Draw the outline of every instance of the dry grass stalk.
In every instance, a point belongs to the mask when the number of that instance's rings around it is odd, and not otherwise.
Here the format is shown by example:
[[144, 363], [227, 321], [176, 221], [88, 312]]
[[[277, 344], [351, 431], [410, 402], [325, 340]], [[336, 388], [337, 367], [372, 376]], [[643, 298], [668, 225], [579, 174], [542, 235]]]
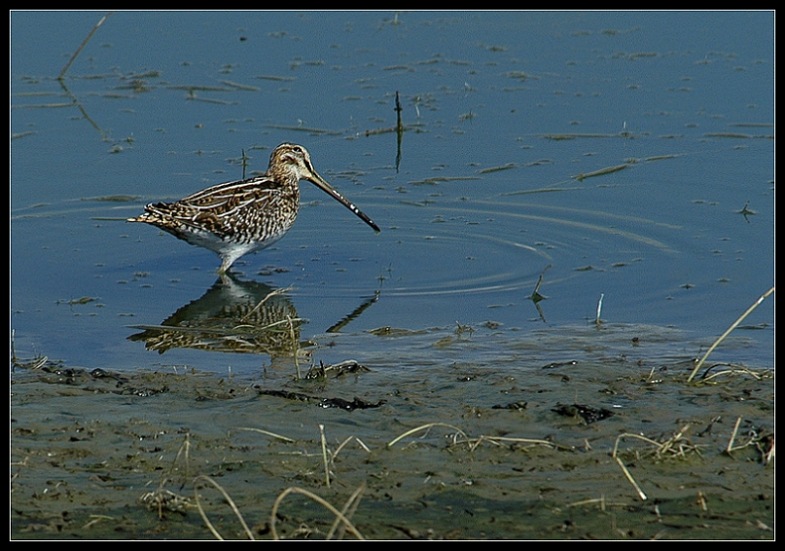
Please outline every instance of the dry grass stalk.
[[[702, 381], [708, 381], [720, 376], [731, 374], [733, 375], [740, 374], [748, 375], [757, 380], [761, 380], [768, 375], [768, 372], [763, 372], [757, 371], [757, 372], [743, 366], [738, 366], [731, 364], [726, 364], [715, 364], [707, 368], [701, 378]], [[719, 366], [727, 366], [727, 369], [713, 373], [709, 375], [710, 371]]]
[[[359, 505], [360, 497], [365, 489], [365, 484], [361, 484], [349, 498], [341, 511], [345, 518], [351, 518]], [[325, 539], [332, 539], [334, 535], [338, 539], [343, 539], [346, 528], [337, 516], [332, 526]]]
[[641, 500], [644, 501], [648, 499], [647, 495], [643, 491], [634, 479], [626, 467], [623, 463], [618, 456], [614, 456], [614, 459], [621, 468], [623, 473], [632, 486], [633, 486]]
[[733, 446], [734, 441], [738, 432], [742, 419], [741, 415], [737, 419], [726, 449], [726, 453], [730, 454], [734, 449], [739, 449], [746, 446], [743, 446], [735, 448]]
[[634, 438], [645, 442], [655, 447], [653, 454], [658, 459], [667, 456], [684, 456], [686, 451], [692, 451], [699, 454], [698, 447], [684, 441], [684, 433], [688, 430], [690, 425], [688, 423], [672, 436], [663, 442], [658, 442], [642, 435], [630, 433], [623, 433], [617, 437], [612, 454], [613, 458], [621, 468], [624, 475], [633, 487], [642, 501], [648, 499], [646, 495], [634, 479], [629, 471], [621, 460], [618, 453], [619, 444], [623, 438]]
[[371, 452], [370, 448], [366, 445], [360, 439], [355, 436], [349, 436], [342, 442], [332, 454], [331, 460], [334, 464], [335, 459], [343, 448], [347, 445], [353, 440], [357, 442], [362, 449], [368, 453], [372, 453]]
[[651, 444], [655, 448], [652, 454], [658, 459], [666, 456], [684, 456], [685, 452], [692, 451], [699, 454], [697, 446], [688, 443], [684, 441], [684, 433], [689, 429], [690, 425], [688, 423], [672, 436], [663, 442], [659, 442], [641, 435], [632, 433], [623, 433], [617, 437], [612, 455], [614, 458], [617, 457], [619, 444], [622, 439], [627, 437], [641, 440]]
[[704, 355], [698, 362], [693, 370], [688, 377], [687, 382], [691, 382], [707, 358], [732, 331], [776, 289], [773, 287], [762, 295], [717, 339], [710, 347]]
[[747, 441], [741, 444], [737, 445], [735, 443], [739, 435], [739, 431], [743, 417], [739, 416], [735, 423], [728, 443], [724, 451], [727, 455], [732, 456], [732, 452], [740, 450], [751, 446], [755, 448], [760, 455], [762, 464], [767, 465], [774, 459], [775, 453], [774, 435], [759, 430], [753, 427], [750, 428], [746, 435]]
[[261, 429], [257, 428], [249, 427], [238, 427], [234, 430], [243, 431], [251, 431], [260, 433], [283, 441], [289, 443], [294, 443], [295, 441], [294, 439], [275, 433]]
[[547, 440], [539, 439], [508, 437], [486, 436], [482, 434], [479, 438], [475, 439], [473, 443], [470, 444], [470, 451], [474, 451], [478, 446], [484, 442], [489, 442], [497, 444], [504, 442], [519, 443], [545, 446], [551, 448], [571, 449], [571, 448], [553, 443]]
[[[277, 513], [281, 503], [286, 496], [295, 493], [304, 495], [323, 506], [332, 513], [336, 517], [336, 521], [342, 524], [346, 530], [352, 533], [360, 540], [366, 540], [343, 512], [338, 510], [331, 504], [319, 496], [307, 490], [297, 487], [290, 487], [285, 490], [276, 498], [271, 512], [269, 526], [273, 537], [276, 541], [281, 539], [276, 528]], [[352, 504], [358, 497], [360, 492], [355, 491], [344, 506], [344, 511], [353, 510]], [[331, 529], [329, 535], [334, 534], [334, 529]]]
[[416, 427], [405, 432], [387, 443], [386, 447], [390, 448], [401, 440], [415, 433], [422, 431], [427, 431], [432, 428], [438, 426], [449, 428], [453, 430], [467, 440], [469, 439], [466, 434], [461, 429], [449, 424], [435, 422], [437, 423], [430, 423]]
[[327, 456], [327, 452], [326, 439], [324, 429], [324, 425], [319, 424], [320, 435], [322, 454], [322, 458], [324, 467], [325, 481], [327, 487], [330, 488], [330, 473], [329, 464]]
[[66, 64], [62, 69], [57, 78], [58, 80], [62, 80], [64, 78], [65, 74], [83, 49], [87, 44], [98, 29], [113, 12], [110, 12], [101, 18], [94, 26], [80, 45], [74, 52]]
[[189, 468], [190, 460], [189, 462], [190, 442], [190, 433], [186, 433], [183, 443], [179, 449], [177, 454], [173, 462], [170, 472], [174, 471], [174, 467], [181, 455], [183, 455], [185, 460], [185, 476], [188, 477], [189, 475]]
[[91, 514], [89, 518], [91, 519], [83, 525], [82, 529], [87, 529], [98, 523], [102, 521], [107, 520], [115, 521], [115, 518], [107, 515], [99, 515]]
[[557, 444], [548, 440], [540, 439], [513, 437], [506, 437], [482, 435], [477, 438], [471, 438], [459, 428], [449, 424], [443, 423], [429, 423], [409, 430], [400, 435], [388, 443], [385, 447], [390, 448], [401, 440], [415, 433], [422, 431], [427, 431], [436, 426], [442, 426], [456, 431], [452, 436], [452, 445], [463, 444], [468, 444], [470, 453], [474, 451], [483, 443], [488, 442], [497, 445], [502, 445], [502, 443], [527, 444], [572, 451], [574, 448], [568, 446]]
[[240, 522], [246, 534], [250, 540], [255, 540], [253, 534], [246, 523], [241, 513], [235, 503], [226, 491], [216, 482], [211, 477], [204, 475], [199, 475], [194, 480], [194, 492], [197, 509], [208, 528], [216, 539], [225, 540], [216, 529], [209, 519], [201, 504], [198, 489], [196, 485], [198, 481], [203, 480], [213, 485], [222, 495]]
[[613, 502], [606, 499], [605, 495], [602, 495], [598, 498], [590, 498], [569, 503], [566, 504], [566, 507], [580, 507], [598, 504], [600, 511], [605, 512], [614, 507], [619, 508], [625, 508], [629, 507], [629, 503], [626, 501], [621, 501]]

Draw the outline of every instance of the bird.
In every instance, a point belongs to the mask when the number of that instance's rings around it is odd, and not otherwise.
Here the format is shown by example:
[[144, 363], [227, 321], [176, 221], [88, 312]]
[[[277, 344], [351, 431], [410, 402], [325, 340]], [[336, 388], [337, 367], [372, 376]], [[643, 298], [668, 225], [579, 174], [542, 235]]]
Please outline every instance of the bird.
[[308, 180], [350, 210], [378, 233], [381, 229], [375, 222], [341, 194], [318, 174], [305, 147], [290, 143], [282, 143], [272, 151], [266, 172], [260, 176], [218, 184], [171, 203], [162, 202], [146, 204], [141, 215], [127, 219], [128, 222], [138, 222], [150, 224], [190, 244], [206, 248], [218, 254], [221, 260], [218, 274], [226, 274], [236, 260], [247, 254], [270, 246], [282, 237], [292, 226], [298, 213], [300, 200], [299, 180]]

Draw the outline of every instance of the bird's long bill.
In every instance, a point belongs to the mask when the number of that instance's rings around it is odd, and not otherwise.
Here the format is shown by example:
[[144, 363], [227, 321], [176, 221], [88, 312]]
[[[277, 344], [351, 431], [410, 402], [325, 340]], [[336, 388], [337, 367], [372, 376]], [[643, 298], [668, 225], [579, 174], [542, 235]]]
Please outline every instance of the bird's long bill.
[[311, 171], [311, 175], [314, 178], [308, 178], [308, 180], [324, 191], [351, 211], [377, 232], [381, 231], [375, 222], [341, 194], [319, 175], [315, 171]]

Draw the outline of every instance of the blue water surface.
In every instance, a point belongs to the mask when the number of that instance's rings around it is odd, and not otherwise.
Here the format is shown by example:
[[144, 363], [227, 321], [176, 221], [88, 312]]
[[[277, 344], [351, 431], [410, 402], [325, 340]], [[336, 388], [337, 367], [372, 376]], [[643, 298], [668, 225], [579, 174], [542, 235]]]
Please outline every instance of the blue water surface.
[[[303, 203], [297, 223], [282, 241], [237, 263], [239, 281], [284, 289], [303, 324], [300, 337], [322, 344], [317, 356], [327, 362], [373, 353], [381, 327], [448, 330], [463, 325], [526, 332], [548, 327], [570, 339], [571, 330], [594, 322], [599, 302], [605, 323], [677, 329], [685, 337], [670, 344], [682, 355], [697, 356], [774, 283], [774, 14], [766, 11], [677, 12], [383, 11], [281, 12], [113, 12], [89, 35], [106, 13], [90, 11], [11, 11], [11, 324], [17, 356], [45, 355], [71, 365], [125, 369], [171, 364], [255, 372], [268, 356], [174, 348], [161, 355], [128, 338], [205, 296], [216, 282], [217, 257], [148, 226], [124, 223], [150, 201], [173, 200], [213, 184], [265, 170], [271, 149], [285, 140], [307, 146], [317, 170], [381, 226], [379, 235], [308, 183], [303, 183]], [[774, 301], [768, 298], [717, 353], [718, 358], [758, 367], [774, 366]], [[542, 302], [529, 299], [541, 275]], [[351, 335], [353, 350], [341, 349], [341, 335]], [[397, 133], [396, 95], [405, 132]], [[344, 319], [338, 333], [324, 333]]]

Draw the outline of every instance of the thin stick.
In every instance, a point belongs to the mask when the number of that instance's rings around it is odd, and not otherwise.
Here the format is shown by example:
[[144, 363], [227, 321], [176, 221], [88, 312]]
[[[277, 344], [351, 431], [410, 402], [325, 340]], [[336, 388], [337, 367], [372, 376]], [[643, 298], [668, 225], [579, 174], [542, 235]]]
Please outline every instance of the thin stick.
[[242, 180], [246, 180], [246, 170], [248, 158], [245, 153], [244, 149], [241, 149], [242, 157], [241, 155], [242, 173]]
[[739, 416], [736, 422], [730, 439], [728, 445], [726, 449], [726, 453], [730, 454], [733, 449], [733, 444], [735, 440], [740, 424], [742, 420], [742, 416]]
[[340, 444], [332, 454], [332, 457], [333, 463], [340, 452], [351, 440], [356, 438], [353, 436], [349, 436]]
[[109, 12], [99, 20], [73, 54], [69, 60], [63, 68], [57, 78], [57, 80], [62, 80], [65, 74], [83, 49], [98, 29], [106, 20], [113, 12]]
[[627, 479], [635, 489], [640, 499], [644, 501], [648, 499], [646, 494], [642, 490], [629, 472], [626, 467], [622, 462], [619, 457], [613, 457], [622, 470], [623, 473]]
[[532, 293], [529, 298], [536, 303], [546, 298], [547, 298], [539, 293], [539, 290], [543, 281], [544, 275], [547, 270], [552, 266], [549, 263], [543, 270], [539, 276], [538, 280]]
[[185, 439], [183, 443], [178, 451], [174, 461], [173, 462], [171, 470], [172, 471], [174, 470], [174, 466], [182, 453], [185, 459], [185, 465], [186, 477], [190, 476], [189, 475], [189, 461], [190, 439], [190, 433], [185, 433]]
[[686, 382], [691, 382], [707, 358], [722, 341], [756, 308], [770, 295], [774, 292], [775, 287], [773, 287], [762, 295], [714, 342], [697, 364], [689, 376]]
[[602, 322], [601, 321], [601, 317], [602, 305], [604, 297], [604, 293], [601, 293], [598, 303], [597, 308], [596, 314], [595, 323], [598, 327]]
[[322, 451], [322, 456], [324, 467], [326, 485], [329, 489], [330, 485], [330, 473], [328, 461], [327, 456], [327, 452], [326, 439], [324, 429], [324, 425], [319, 424], [320, 435]]
[[371, 453], [371, 451], [369, 447], [361, 440], [357, 437], [354, 437], [357, 442], [366, 452]]
[[402, 108], [400, 102], [399, 96], [399, 92], [396, 91], [395, 103], [396, 103], [395, 111], [397, 112], [397, 121], [396, 130], [397, 142], [396, 165], [396, 172], [398, 172], [400, 164], [401, 158], [401, 154], [402, 138], [404, 130], [402, 119]]

